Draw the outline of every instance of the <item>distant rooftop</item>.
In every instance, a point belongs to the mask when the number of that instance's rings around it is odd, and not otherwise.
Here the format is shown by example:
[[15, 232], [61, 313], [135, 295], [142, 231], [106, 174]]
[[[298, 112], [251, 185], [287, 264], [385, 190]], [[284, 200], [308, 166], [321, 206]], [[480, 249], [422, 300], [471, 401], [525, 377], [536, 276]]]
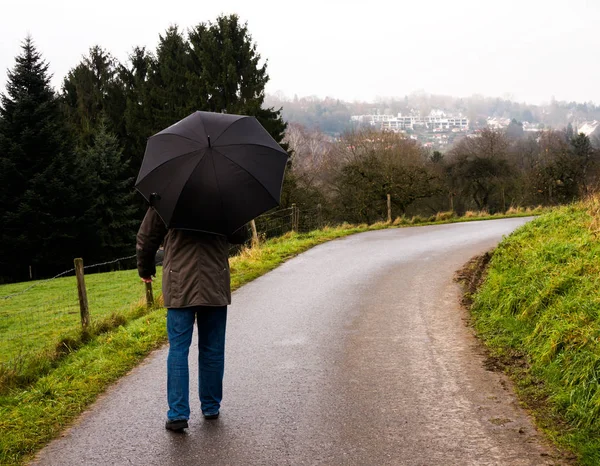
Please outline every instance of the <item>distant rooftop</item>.
[[582, 133], [586, 135], [586, 136], [590, 136], [600, 125], [600, 123], [596, 120], [592, 120], [594, 121], [588, 121], [584, 122], [581, 126], [577, 128], [577, 134]]

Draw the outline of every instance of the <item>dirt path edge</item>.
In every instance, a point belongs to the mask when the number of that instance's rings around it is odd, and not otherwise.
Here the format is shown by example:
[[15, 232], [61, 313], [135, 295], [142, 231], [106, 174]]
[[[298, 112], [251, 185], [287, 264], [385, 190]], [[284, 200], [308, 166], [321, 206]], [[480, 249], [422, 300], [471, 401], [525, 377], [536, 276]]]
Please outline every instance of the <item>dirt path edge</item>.
[[576, 454], [559, 443], [556, 438], [566, 433], [570, 428], [564, 417], [555, 412], [549, 401], [550, 393], [542, 380], [533, 376], [530, 370], [530, 365], [526, 354], [505, 348], [501, 353], [492, 349], [487, 343], [484, 337], [476, 330], [472, 310], [473, 298], [485, 281], [491, 260], [495, 249], [491, 249], [483, 254], [472, 257], [463, 267], [456, 272], [454, 278], [462, 287], [461, 304], [467, 312], [468, 318], [465, 324], [470, 327], [481, 344], [483, 353], [485, 357], [485, 368], [490, 371], [505, 373], [510, 379], [521, 406], [529, 412], [534, 420], [536, 427], [543, 433], [545, 438], [554, 451], [553, 458], [561, 465], [580, 465]]

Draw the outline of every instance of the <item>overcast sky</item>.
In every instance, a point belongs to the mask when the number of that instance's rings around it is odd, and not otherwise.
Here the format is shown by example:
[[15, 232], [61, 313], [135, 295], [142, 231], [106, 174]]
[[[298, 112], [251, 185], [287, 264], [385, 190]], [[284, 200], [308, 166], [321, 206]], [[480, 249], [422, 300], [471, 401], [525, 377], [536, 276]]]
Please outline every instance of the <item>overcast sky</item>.
[[0, 89], [4, 89], [7, 69], [12, 69], [23, 38], [30, 33], [54, 75], [53, 84], [58, 88], [67, 72], [76, 65], [91, 46], [99, 45], [123, 61], [136, 44], [155, 50], [159, 34], [175, 23], [185, 29], [199, 23], [213, 20], [220, 14], [236, 13], [245, 21], [262, 57], [268, 60], [268, 93], [282, 92], [288, 96], [327, 96], [348, 100], [373, 100], [379, 97], [402, 96], [416, 91], [457, 96], [483, 95], [503, 97], [534, 104], [547, 102], [551, 99], [600, 102], [600, 0], [423, 0], [368, 1], [308, 0], [295, 1], [241, 0], [193, 1], [189, 0], [105, 0], [97, 3], [75, 0], [1, 0], [0, 31]]

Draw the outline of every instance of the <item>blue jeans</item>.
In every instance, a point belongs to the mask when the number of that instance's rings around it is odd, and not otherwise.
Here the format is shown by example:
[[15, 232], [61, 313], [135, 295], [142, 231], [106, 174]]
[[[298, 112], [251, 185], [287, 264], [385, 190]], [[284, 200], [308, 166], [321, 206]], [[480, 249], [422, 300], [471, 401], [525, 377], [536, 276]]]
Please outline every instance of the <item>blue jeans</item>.
[[167, 416], [169, 420], [189, 419], [190, 412], [189, 401], [189, 376], [188, 359], [189, 349], [192, 339], [194, 322], [197, 316], [198, 338], [199, 391], [202, 413], [207, 414], [213, 414], [219, 411], [222, 398], [222, 385], [224, 370], [224, 358], [227, 306], [216, 307], [202, 306], [188, 308], [174, 309], [168, 309], [167, 316], [167, 329], [170, 346], [167, 361], [167, 394], [169, 409]]

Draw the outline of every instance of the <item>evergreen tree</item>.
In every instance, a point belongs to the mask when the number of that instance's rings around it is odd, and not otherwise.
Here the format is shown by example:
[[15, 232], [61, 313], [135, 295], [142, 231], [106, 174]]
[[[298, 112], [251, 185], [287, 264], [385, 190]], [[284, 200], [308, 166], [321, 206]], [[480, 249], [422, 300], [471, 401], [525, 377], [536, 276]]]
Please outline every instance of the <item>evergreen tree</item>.
[[[126, 148], [126, 156], [122, 156], [121, 165], [127, 167], [129, 171], [124, 174], [119, 168], [119, 177], [130, 180], [129, 188], [133, 190], [133, 179], [141, 163], [144, 149], [136, 146], [145, 145], [145, 141], [148, 136], [147, 132], [137, 131], [130, 132], [130, 126], [135, 130], [137, 125], [144, 124], [143, 113], [137, 112], [132, 119], [128, 110], [135, 107], [130, 102], [139, 102], [140, 96], [136, 85], [138, 77], [123, 66], [108, 52], [98, 46], [94, 46], [78, 65], [70, 71], [63, 83], [62, 99], [69, 120], [71, 132], [76, 136], [78, 148], [77, 155], [84, 158], [79, 164], [82, 181], [89, 182], [90, 176], [95, 177], [94, 173], [87, 173], [91, 169], [97, 171], [98, 167], [87, 164], [85, 155], [97, 145], [96, 138], [103, 140], [106, 134], [117, 137], [119, 147]], [[91, 239], [87, 234], [84, 258], [89, 259], [112, 250], [96, 237], [105, 230], [95, 228]], [[86, 200], [91, 206], [87, 206], [88, 210], [99, 214], [98, 218], [85, 217], [90, 222], [81, 224], [83, 230], [88, 232], [89, 225], [96, 225], [98, 220], [104, 218], [102, 212], [98, 211], [96, 199], [87, 195]], [[141, 200], [138, 204], [140, 211], [134, 214], [134, 218], [141, 217]], [[149, 113], [148, 105], [142, 105], [143, 112]], [[104, 178], [114, 180], [110, 176]]]
[[165, 35], [160, 37], [156, 53], [156, 60], [151, 61], [150, 73], [148, 81], [150, 88], [149, 103], [152, 110], [154, 127], [151, 129], [153, 134], [171, 125], [177, 121], [185, 117], [198, 108], [194, 108], [192, 102], [194, 98], [202, 94], [202, 90], [195, 87], [190, 86], [191, 59], [190, 55], [189, 44], [176, 26], [172, 26], [166, 31]]
[[126, 102], [125, 119], [126, 135], [123, 145], [125, 153], [129, 156], [131, 161], [130, 168], [131, 176], [135, 177], [143, 159], [147, 138], [151, 136], [157, 126], [154, 122], [154, 117], [151, 105], [149, 79], [152, 67], [155, 67], [155, 58], [143, 48], [136, 47], [129, 57], [130, 67], [120, 67], [120, 75], [125, 87]]
[[109, 53], [98, 46], [94, 46], [78, 65], [68, 73], [68, 76], [64, 79], [62, 97], [65, 104], [72, 130], [77, 136], [78, 142], [81, 147], [89, 145], [93, 137], [95, 130], [101, 119], [107, 120], [110, 130], [121, 138], [126, 136], [125, 119], [125, 112], [126, 104], [124, 84], [120, 78], [118, 62]]
[[572, 123], [570, 122], [569, 122], [565, 130], [565, 139], [567, 142], [571, 142], [575, 135]]
[[245, 23], [241, 24], [237, 15], [219, 16], [215, 22], [201, 23], [189, 32], [189, 37], [193, 62], [200, 65], [194, 71], [199, 77], [204, 86], [205, 106], [199, 109], [216, 112], [222, 112], [255, 116], [273, 137], [281, 144], [286, 126], [281, 117], [281, 109], [263, 108], [265, 93], [265, 86], [269, 79], [267, 72], [267, 63], [260, 65], [261, 57]]
[[89, 207], [81, 219], [82, 230], [86, 239], [82, 255], [89, 261], [105, 260], [131, 253], [135, 240], [135, 232], [139, 223], [134, 202], [133, 179], [130, 175], [128, 164], [119, 145], [118, 139], [108, 131], [105, 119], [101, 118], [91, 145], [80, 152], [79, 159], [81, 166], [82, 180], [86, 188], [84, 204]]
[[74, 161], [70, 151], [70, 140], [57, 98], [51, 87], [47, 64], [36, 49], [31, 37], [27, 37], [22, 45], [22, 52], [16, 59], [16, 67], [8, 72], [7, 93], [0, 96], [0, 213], [2, 219], [2, 228], [0, 236], [0, 256], [3, 263], [1, 274], [5, 280], [24, 279], [29, 275], [29, 265], [33, 266], [33, 274], [40, 275], [51, 273], [62, 267], [67, 268], [73, 256], [77, 236], [74, 224], [77, 206], [77, 192], [74, 177]]
[[267, 64], [259, 65], [260, 57], [245, 24], [240, 24], [236, 15], [218, 17], [215, 23], [201, 23], [192, 30], [189, 35], [193, 54], [202, 65], [199, 73], [206, 87], [207, 103], [206, 110], [215, 112], [240, 113], [245, 111], [253, 114], [258, 111], [264, 99], [264, 88], [269, 79], [266, 70]]
[[177, 26], [168, 27], [164, 35], [160, 35], [155, 55], [147, 53], [144, 48], [136, 48], [130, 57], [131, 67], [122, 69], [122, 80], [125, 86], [127, 106], [125, 114], [127, 137], [132, 139], [132, 153], [144, 152], [146, 138], [197, 110], [233, 113], [255, 116], [278, 142], [282, 141], [286, 126], [281, 117], [281, 109], [263, 108], [264, 98], [264, 88], [268, 80], [266, 65], [259, 65], [260, 57], [245, 24], [241, 25], [236, 15], [219, 17], [215, 23], [201, 23], [189, 32], [189, 40], [182, 34]]

